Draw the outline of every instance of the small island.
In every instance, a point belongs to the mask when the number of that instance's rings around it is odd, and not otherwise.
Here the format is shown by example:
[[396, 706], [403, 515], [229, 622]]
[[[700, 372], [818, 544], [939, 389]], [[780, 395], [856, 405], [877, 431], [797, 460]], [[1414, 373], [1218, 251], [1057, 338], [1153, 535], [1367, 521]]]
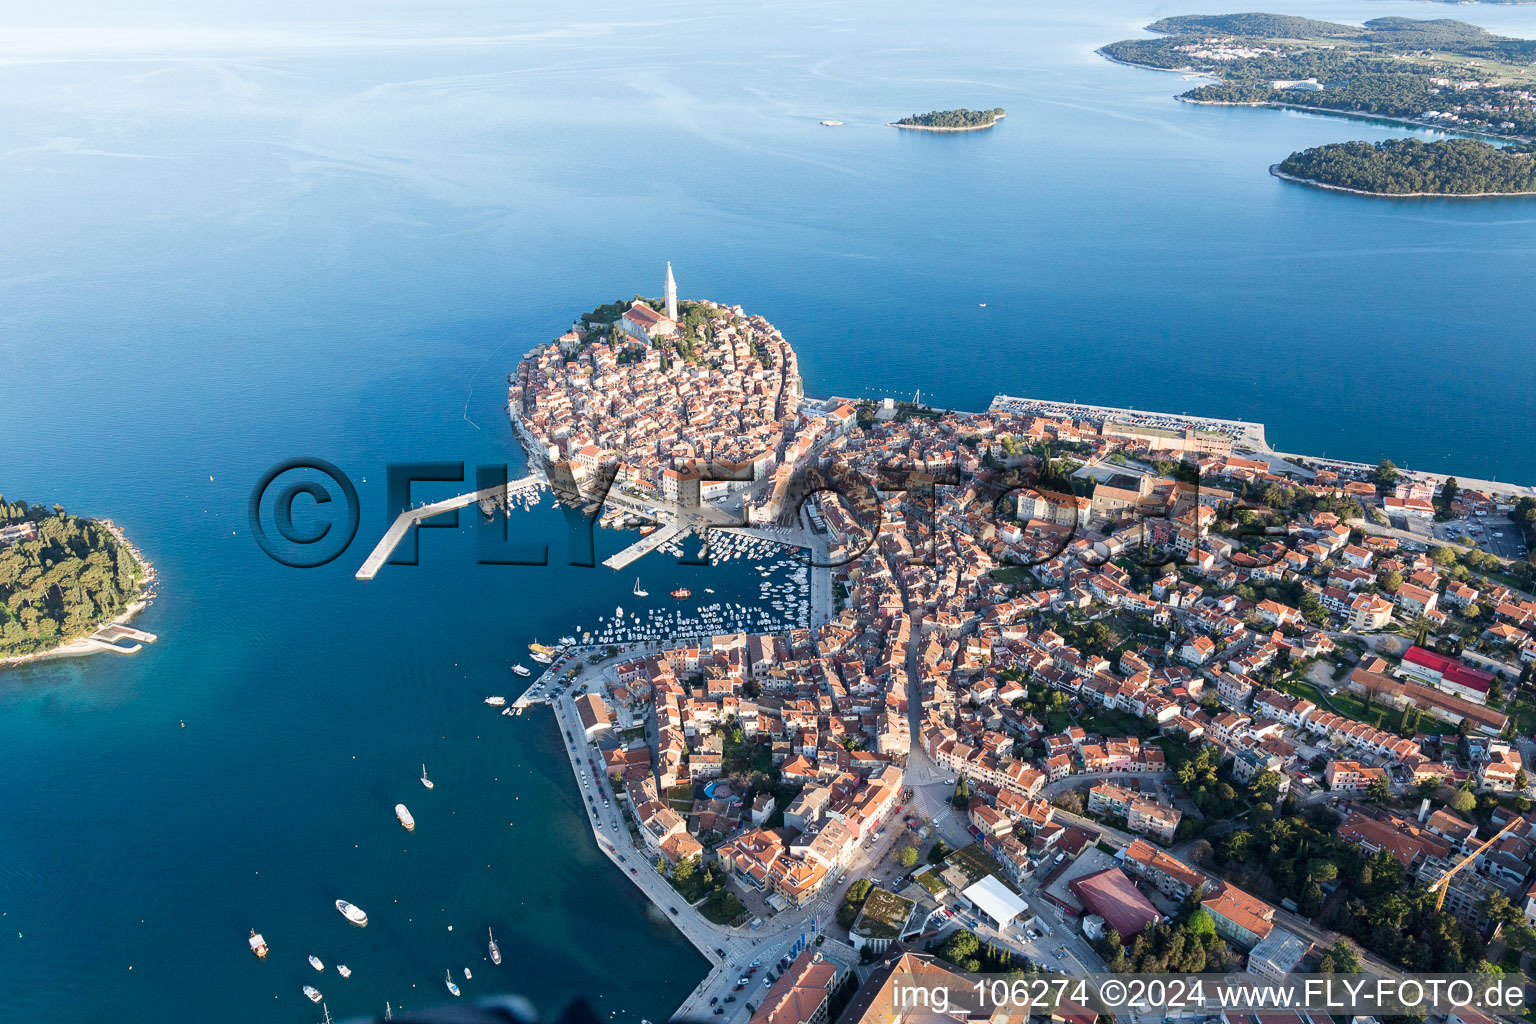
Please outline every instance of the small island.
[[940, 131], [968, 131], [989, 128], [1008, 115], [1002, 107], [984, 111], [964, 108], [940, 111], [936, 110], [923, 114], [913, 114], [894, 122], [890, 122], [889, 126], [913, 130]]
[[1477, 140], [1453, 139], [1430, 142], [1405, 137], [1373, 143], [1353, 142], [1330, 144], [1294, 153], [1270, 170], [1279, 178], [1311, 186], [1372, 196], [1401, 197], [1482, 197], [1536, 195], [1536, 152], [1527, 147], [1500, 148]]
[[87, 519], [68, 514], [59, 506], [29, 505], [26, 501], [9, 502], [0, 496], [0, 666], [49, 655], [83, 653], [101, 650], [129, 653], [139, 650], [138, 642], [125, 648], [114, 641], [154, 642], [154, 636], [121, 625], [148, 603], [154, 571], [111, 521]]

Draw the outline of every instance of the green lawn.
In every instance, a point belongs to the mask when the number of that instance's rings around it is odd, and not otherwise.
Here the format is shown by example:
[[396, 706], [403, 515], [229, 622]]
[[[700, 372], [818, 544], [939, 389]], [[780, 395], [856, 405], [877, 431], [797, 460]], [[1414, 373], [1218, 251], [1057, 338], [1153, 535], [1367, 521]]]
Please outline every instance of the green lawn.
[[[1275, 687], [1289, 694], [1310, 700], [1321, 708], [1367, 724], [1386, 732], [1397, 733], [1401, 718], [1400, 710], [1380, 705], [1367, 706], [1362, 699], [1342, 689], [1337, 694], [1329, 695], [1309, 681], [1288, 675], [1277, 682]], [[1416, 731], [1440, 735], [1455, 733], [1455, 727], [1429, 715], [1421, 715], [1415, 727]]]
[[941, 895], [946, 891], [947, 887], [934, 871], [927, 870], [913, 877], [915, 881], [936, 896]]

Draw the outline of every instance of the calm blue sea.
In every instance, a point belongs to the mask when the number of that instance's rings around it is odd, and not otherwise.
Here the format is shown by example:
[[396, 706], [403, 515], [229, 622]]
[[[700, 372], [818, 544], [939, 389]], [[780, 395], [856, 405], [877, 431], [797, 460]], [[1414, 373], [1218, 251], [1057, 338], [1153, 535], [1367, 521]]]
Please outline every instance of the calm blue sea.
[[[350, 576], [384, 525], [384, 466], [392, 461], [520, 462], [502, 413], [506, 372], [595, 302], [659, 291], [668, 258], [684, 295], [735, 301], [777, 323], [796, 346], [812, 394], [922, 394], [949, 407], [982, 408], [996, 391], [1262, 420], [1277, 447], [1536, 482], [1536, 327], [1528, 297], [1536, 259], [1536, 202], [1377, 202], [1284, 186], [1265, 169], [1296, 148], [1401, 131], [1310, 116], [1177, 105], [1180, 78], [1108, 64], [1092, 50], [1184, 5], [1117, 0], [1085, 5], [860, 3], [442, 4], [424, 17], [397, 3], [313, 6], [296, 2], [203, 7], [62, 3], [0, 21], [0, 493], [118, 519], [160, 568], [162, 597], [138, 623], [164, 638], [139, 656], [55, 662], [0, 674], [0, 1020], [310, 1021], [308, 952], [356, 973], [317, 981], [334, 1015], [438, 1001], [444, 969], [481, 966], [487, 925], [510, 955], [498, 973], [485, 965], [465, 994], [516, 989], [549, 1008], [580, 992], [618, 1020], [662, 1019], [703, 972], [703, 962], [594, 852], [548, 717], [500, 718], [482, 707], [533, 638], [550, 639], [629, 599], [632, 576], [562, 566], [566, 520], [548, 507], [519, 523], [552, 545], [552, 568], [477, 567], [470, 538], [442, 530], [423, 539], [422, 563], [360, 584]], [[308, 573], [274, 565], [253, 545], [244, 517], [251, 484], [271, 464], [301, 454], [331, 459], [359, 481], [363, 530], [347, 557]], [[1456, 15], [1511, 34], [1536, 35], [1536, 9], [1286, 0], [1268, 9], [1334, 19]], [[933, 107], [999, 105], [1012, 113], [995, 131], [954, 136], [898, 132], [882, 122]], [[750, 598], [756, 575], [652, 562], [640, 568], [653, 595], [683, 582]], [[370, 928], [351, 930], [330, 906], [340, 896], [369, 910]], [[266, 964], [245, 951], [250, 926], [273, 944]], [[402, 799], [421, 823], [408, 837], [390, 811]], [[430, 795], [415, 781], [424, 760], [439, 784]]]

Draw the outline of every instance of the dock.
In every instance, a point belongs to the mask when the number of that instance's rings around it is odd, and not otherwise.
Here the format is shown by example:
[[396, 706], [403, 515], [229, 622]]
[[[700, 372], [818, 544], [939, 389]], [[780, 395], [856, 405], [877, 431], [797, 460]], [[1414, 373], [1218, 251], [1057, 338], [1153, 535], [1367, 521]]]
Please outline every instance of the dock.
[[388, 560], [409, 529], [424, 519], [482, 502], [493, 502], [506, 506], [514, 496], [548, 485], [540, 475], [531, 475], [502, 486], [498, 485], [403, 511], [393, 522], [355, 575], [358, 580], [372, 580]]
[[640, 558], [679, 536], [683, 531], [681, 527], [669, 524], [660, 528], [649, 536], [642, 539], [604, 560], [602, 564], [610, 569], [621, 570]]

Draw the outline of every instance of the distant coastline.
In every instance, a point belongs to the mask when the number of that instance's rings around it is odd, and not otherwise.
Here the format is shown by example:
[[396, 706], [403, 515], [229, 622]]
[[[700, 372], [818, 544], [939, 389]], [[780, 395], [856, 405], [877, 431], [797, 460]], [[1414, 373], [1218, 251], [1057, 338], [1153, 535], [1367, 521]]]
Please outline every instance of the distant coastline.
[[1271, 175], [1289, 182], [1315, 188], [1367, 197], [1395, 199], [1406, 198], [1472, 199], [1536, 196], [1536, 191], [1459, 193], [1451, 192], [1418, 192], [1398, 193], [1362, 190], [1301, 177], [1284, 172], [1278, 163], [1268, 168]]
[[[1184, 95], [1176, 95], [1172, 97], [1179, 102], [1206, 106], [1264, 108], [1299, 111], [1346, 119], [1380, 122], [1441, 132], [1446, 134], [1509, 141], [1534, 141], [1525, 136], [1494, 133], [1390, 115], [1317, 106], [1278, 100], [1207, 100]], [[1221, 76], [1191, 67], [1167, 68], [1128, 60], [1111, 55], [1102, 48], [1094, 52], [1106, 60], [1124, 66], [1163, 73], [1203, 78], [1218, 83], [1226, 82]], [[1536, 5], [1536, 0], [1518, 0], [1521, 5]], [[1452, 2], [1456, 0], [1420, 0], [1427, 3]]]
[[[1235, 101], [1207, 100], [1178, 95], [1173, 98], [1177, 101], [1194, 105], [1282, 109], [1313, 113], [1347, 119], [1381, 122], [1434, 131], [1449, 135], [1481, 138], [1505, 142], [1534, 141], [1527, 136], [1492, 133], [1473, 129], [1455, 127], [1414, 119], [1362, 111], [1345, 110], [1274, 100]], [[1521, 0], [1526, 3], [1536, 4], [1536, 0]], [[1422, 0], [1422, 2], [1442, 2], [1442, 0]], [[1155, 68], [1149, 70], [1164, 70]]]

